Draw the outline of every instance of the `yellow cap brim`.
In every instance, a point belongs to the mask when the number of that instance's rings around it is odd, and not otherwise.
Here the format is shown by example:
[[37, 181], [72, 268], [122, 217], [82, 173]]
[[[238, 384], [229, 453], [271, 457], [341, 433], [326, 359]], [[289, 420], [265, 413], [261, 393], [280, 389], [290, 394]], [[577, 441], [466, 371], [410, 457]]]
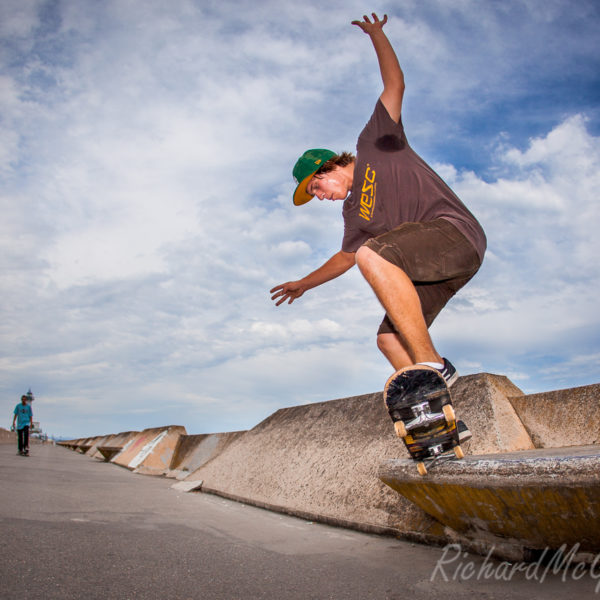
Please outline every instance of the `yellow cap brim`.
[[315, 196], [309, 194], [306, 190], [308, 184], [313, 177], [314, 173], [312, 173], [299, 183], [294, 193], [293, 197], [293, 201], [294, 205], [299, 206], [305, 204], [311, 200]]

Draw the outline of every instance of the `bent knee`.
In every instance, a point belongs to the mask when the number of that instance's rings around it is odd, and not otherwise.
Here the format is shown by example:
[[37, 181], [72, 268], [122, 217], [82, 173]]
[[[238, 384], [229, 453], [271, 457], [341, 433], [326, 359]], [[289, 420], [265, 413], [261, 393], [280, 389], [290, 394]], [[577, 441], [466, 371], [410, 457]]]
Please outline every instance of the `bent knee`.
[[396, 338], [395, 334], [389, 333], [381, 333], [377, 335], [376, 341], [377, 347], [386, 357], [389, 352], [393, 352], [396, 347], [398, 346], [398, 342]]
[[376, 253], [365, 245], [361, 245], [357, 250], [355, 256], [355, 260], [356, 264], [360, 267], [366, 265], [369, 261], [373, 259], [373, 255], [376, 255]]
[[355, 256], [355, 262], [363, 274], [370, 272], [382, 266], [391, 266], [401, 271], [405, 272], [404, 267], [391, 260], [386, 256], [376, 249], [371, 248], [370, 246], [365, 244], [358, 249]]

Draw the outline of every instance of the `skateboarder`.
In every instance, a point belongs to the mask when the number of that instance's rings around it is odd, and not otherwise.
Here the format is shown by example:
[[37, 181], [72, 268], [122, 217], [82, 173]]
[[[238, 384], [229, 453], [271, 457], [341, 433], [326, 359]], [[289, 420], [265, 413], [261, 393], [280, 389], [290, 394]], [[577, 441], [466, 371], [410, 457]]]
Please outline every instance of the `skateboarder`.
[[383, 30], [388, 15], [380, 20], [374, 12], [371, 18], [351, 22], [369, 36], [375, 50], [383, 82], [383, 89], [371, 117], [358, 139], [356, 156], [346, 152], [339, 154], [327, 149], [310, 149], [300, 157], [292, 171], [297, 184], [293, 199], [294, 205], [302, 205], [313, 198], [343, 201], [344, 234], [341, 249], [320, 267], [301, 279], [276, 286], [270, 291], [277, 306], [286, 301], [290, 304], [309, 290], [341, 275], [356, 264], [387, 312], [377, 332], [377, 346], [396, 370], [415, 364], [424, 364], [439, 370], [450, 386], [459, 377], [453, 365], [436, 351], [428, 331], [429, 326], [451, 297], [473, 277], [480, 267], [486, 247], [485, 235], [478, 221], [447, 185], [411, 148], [404, 131], [401, 114], [405, 85], [404, 76], [395, 53]]
[[29, 456], [29, 430], [33, 425], [33, 415], [31, 407], [28, 403], [28, 398], [26, 394], [21, 397], [21, 403], [15, 406], [12, 428], [14, 430], [16, 424], [16, 428], [18, 436], [18, 455]]

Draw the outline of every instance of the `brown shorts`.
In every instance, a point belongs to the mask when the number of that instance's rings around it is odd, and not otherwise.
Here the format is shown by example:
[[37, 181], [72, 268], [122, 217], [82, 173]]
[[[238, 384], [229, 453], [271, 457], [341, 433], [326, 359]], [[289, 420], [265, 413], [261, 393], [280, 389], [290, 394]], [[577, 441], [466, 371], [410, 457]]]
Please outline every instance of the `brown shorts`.
[[[453, 295], [473, 277], [481, 265], [481, 261], [474, 247], [460, 231], [446, 219], [438, 219], [430, 222], [406, 223], [395, 229], [371, 239], [364, 244], [383, 258], [402, 269], [409, 277], [414, 284], [420, 300], [427, 327], [431, 325], [436, 317]], [[397, 332], [387, 314], [378, 329], [378, 334]]]

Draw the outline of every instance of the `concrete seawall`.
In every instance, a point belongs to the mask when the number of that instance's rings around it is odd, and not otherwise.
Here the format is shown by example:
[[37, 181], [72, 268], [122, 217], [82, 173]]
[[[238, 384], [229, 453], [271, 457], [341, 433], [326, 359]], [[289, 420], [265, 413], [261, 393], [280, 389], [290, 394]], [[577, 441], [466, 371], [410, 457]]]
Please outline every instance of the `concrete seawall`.
[[[527, 550], [570, 537], [565, 534], [546, 538], [534, 535], [535, 515], [550, 516], [539, 509], [545, 504], [563, 507], [576, 500], [584, 509], [568, 513], [579, 524], [572, 529], [580, 532], [585, 513], [600, 520], [599, 506], [591, 501], [595, 487], [572, 496], [573, 482], [554, 474], [584, 467], [588, 475], [600, 466], [600, 454], [589, 452], [583, 462], [577, 452], [564, 454], [552, 463], [553, 447], [599, 443], [600, 385], [526, 396], [504, 376], [480, 374], [460, 378], [452, 389], [457, 414], [468, 422], [475, 438], [466, 448], [467, 460], [447, 462], [421, 479], [400, 440], [396, 439], [380, 393], [280, 409], [248, 432], [190, 435], [179, 425], [134, 433], [112, 461], [136, 472], [177, 478], [186, 489], [198, 489], [274, 510], [332, 524], [438, 544], [458, 541], [482, 553], [494, 544], [497, 554], [512, 558], [525, 556]], [[504, 506], [511, 522], [521, 523], [517, 532], [498, 527], [499, 506]], [[515, 486], [525, 486], [532, 482], [525, 495], [533, 499], [530, 504], [514, 493]], [[70, 448], [94, 447], [95, 437], [70, 444]], [[98, 451], [113, 443], [110, 438], [96, 439]], [[441, 501], [427, 502], [427, 498], [447, 498], [446, 504]], [[544, 460], [534, 452], [545, 448]], [[593, 550], [595, 542], [586, 541], [586, 548]], [[471, 505], [465, 500], [468, 496], [475, 499]], [[590, 537], [600, 538], [594, 530]]]

